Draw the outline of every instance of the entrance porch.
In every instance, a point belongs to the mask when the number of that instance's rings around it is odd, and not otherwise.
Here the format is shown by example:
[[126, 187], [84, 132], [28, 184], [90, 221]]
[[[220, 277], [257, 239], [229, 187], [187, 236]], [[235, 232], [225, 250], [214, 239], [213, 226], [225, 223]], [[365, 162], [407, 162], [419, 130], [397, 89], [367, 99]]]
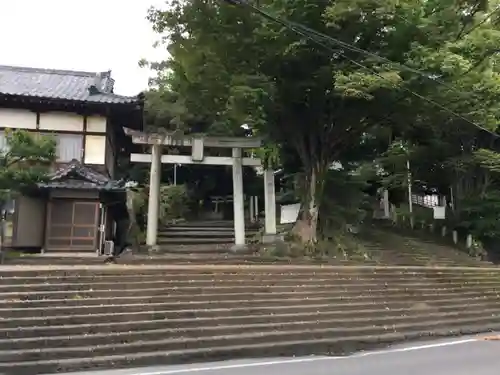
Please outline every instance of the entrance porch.
[[111, 238], [113, 234], [113, 222], [108, 212], [110, 205], [126, 199], [126, 192], [119, 184], [103, 174], [83, 165], [78, 160], [73, 160], [56, 171], [47, 182], [39, 183], [37, 189], [31, 190], [16, 198], [11, 245], [12, 249], [39, 249], [43, 252], [68, 252], [102, 254], [104, 241]]

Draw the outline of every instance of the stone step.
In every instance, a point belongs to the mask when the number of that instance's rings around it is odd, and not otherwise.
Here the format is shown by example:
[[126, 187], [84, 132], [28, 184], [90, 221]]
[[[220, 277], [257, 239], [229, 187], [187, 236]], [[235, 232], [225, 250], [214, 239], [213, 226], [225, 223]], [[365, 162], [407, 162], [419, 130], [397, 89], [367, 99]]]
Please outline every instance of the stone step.
[[[375, 266], [384, 264], [376, 261], [357, 261], [338, 259], [317, 259], [313, 260], [254, 256], [234, 255], [230, 253], [233, 246], [232, 242], [224, 243], [202, 244], [198, 243], [189, 245], [183, 244], [162, 244], [152, 256], [140, 254], [117, 259], [117, 264], [142, 266], [155, 265], [169, 265], [173, 264], [180, 265], [224, 265], [233, 266], [245, 264], [261, 265], [266, 264], [287, 265], [292, 264], [301, 265], [327, 264], [334, 265], [370, 265]], [[37, 255], [6, 260], [5, 264], [12, 265], [57, 265], [61, 266], [82, 265], [102, 265], [106, 257], [57, 257], [53, 256], [49, 257]], [[399, 265], [413, 266], [417, 265], [415, 262], [406, 262]], [[244, 254], [250, 255], [254, 250], [250, 249], [244, 250]], [[427, 262], [418, 265], [426, 266]], [[203, 257], [193, 257], [195, 255]]]
[[[204, 295], [208, 294], [211, 296], [233, 294], [240, 295], [245, 293], [250, 294], [274, 294], [321, 291], [333, 293], [346, 293], [350, 289], [354, 294], [366, 290], [376, 290], [377, 286], [373, 283], [363, 283], [357, 287], [355, 282], [343, 284], [335, 283], [308, 284], [304, 282], [300, 285], [239, 285], [213, 286], [209, 287], [203, 286], [187, 286], [171, 288], [161, 283], [152, 284], [140, 283], [124, 283], [120, 286], [112, 285], [115, 289], [109, 289], [105, 285], [101, 288], [97, 285], [95, 289], [91, 284], [78, 285], [72, 289], [52, 290], [50, 285], [41, 286], [39, 291], [34, 286], [32, 290], [26, 290], [23, 286], [13, 287], [13, 291], [4, 286], [0, 294], [0, 299], [35, 300], [69, 298], [69, 299], [94, 298], [154, 295], [167, 295], [174, 297], [185, 295]], [[498, 281], [482, 282], [477, 286], [491, 289], [500, 285]], [[465, 282], [456, 286], [455, 290], [466, 290], [469, 284]], [[433, 290], [446, 289], [450, 284], [442, 285], [440, 289], [435, 283]], [[404, 290], [412, 290], [408, 287]]]
[[[37, 279], [47, 277], [55, 278], [74, 277], [118, 277], [124, 279], [130, 276], [157, 276], [164, 279], [189, 280], [211, 279], [226, 280], [267, 277], [280, 279], [289, 278], [318, 277], [322, 278], [353, 277], [367, 276], [392, 280], [404, 277], [420, 278], [435, 277], [446, 279], [459, 277], [467, 279], [471, 277], [500, 279], [500, 268], [479, 267], [446, 267], [442, 268], [418, 266], [369, 266], [365, 267], [361, 266], [321, 266], [308, 264], [304, 265], [208, 265], [201, 266], [195, 265], [162, 265], [158, 266], [148, 265], [101, 265], [92, 266], [68, 266], [63, 268], [56, 266], [38, 266], [32, 267], [16, 266], [0, 268], [0, 281], [26, 278]], [[172, 258], [165, 255], [165, 259]]]
[[[234, 233], [234, 226], [224, 227], [220, 226], [216, 227], [202, 226], [190, 226], [177, 225], [173, 226], [167, 226], [158, 228], [158, 233], [166, 233], [185, 232], [192, 233], [190, 232], [213, 233], [223, 233], [227, 232]], [[261, 228], [258, 226], [245, 224], [245, 230], [248, 232], [256, 232]]]
[[[158, 233], [158, 238], [178, 238], [176, 237], [197, 238], [199, 237], [204, 238], [225, 238], [234, 239], [234, 231], [220, 230], [214, 231], [210, 230], [204, 231], [194, 230], [190, 231], [184, 230], [163, 230]], [[248, 236], [248, 233], [245, 234]]]
[[188, 245], [195, 244], [193, 245], [204, 244], [234, 244], [234, 238], [230, 237], [167, 237], [161, 236], [163, 237], [158, 237], [157, 242], [159, 246], [168, 245]]
[[232, 358], [242, 358], [284, 356], [301, 356], [313, 354], [338, 355], [351, 353], [355, 351], [375, 348], [408, 341], [415, 341], [428, 339], [428, 337], [447, 337], [455, 335], [480, 333], [498, 330], [500, 326], [495, 320], [486, 323], [465, 325], [460, 322], [459, 325], [449, 325], [436, 329], [406, 330], [395, 333], [385, 333], [380, 335], [360, 336], [347, 338], [337, 337], [330, 337], [321, 339], [309, 338], [292, 341], [284, 341], [278, 342], [270, 340], [264, 343], [258, 343], [238, 346], [230, 345], [212, 347], [205, 349], [179, 349], [172, 351], [157, 350], [124, 355], [96, 356], [88, 356], [84, 358], [58, 359], [48, 359], [37, 361], [31, 361], [0, 363], [0, 371], [12, 372], [14, 370], [16, 375], [34, 375], [51, 372], [66, 372], [87, 369], [135, 367], [168, 364], [192, 363], [209, 360], [214, 361]]
[[[398, 308], [423, 305], [438, 308], [450, 303], [458, 303], [462, 300], [455, 294], [436, 293], [432, 294], [420, 294], [415, 296], [403, 295], [379, 296], [362, 296], [353, 298], [333, 297], [291, 298], [285, 301], [281, 298], [275, 299], [208, 301], [197, 303], [169, 303], [151, 304], [139, 306], [129, 305], [120, 305], [109, 308], [103, 307], [98, 314], [99, 307], [91, 306], [86, 309], [79, 307], [69, 311], [62, 308], [52, 316], [48, 313], [39, 312], [38, 316], [33, 314], [19, 317], [13, 316], [17, 311], [12, 312], [2, 320], [0, 320], [0, 329], [27, 327], [35, 325], [54, 325], [117, 322], [137, 319], [142, 320], [147, 319], [160, 320], [178, 317], [221, 316], [228, 313], [233, 316], [249, 314], [250, 311], [264, 313], [271, 311], [284, 313], [288, 312], [309, 311], [341, 308], [351, 312], [366, 306], [383, 305], [387, 308], [393, 307]], [[468, 292], [460, 294], [460, 298], [467, 298], [476, 303], [483, 301], [496, 302], [500, 301], [500, 297], [493, 292]], [[93, 310], [97, 313], [88, 313]]]
[[[205, 291], [210, 288], [211, 293], [224, 292], [225, 290], [233, 292], [255, 292], [255, 289], [315, 286], [319, 288], [328, 288], [333, 291], [338, 290], [344, 291], [348, 288], [363, 290], [370, 290], [379, 287], [389, 287], [387, 280], [395, 280], [391, 278], [364, 276], [359, 276], [355, 278], [345, 276], [306, 278], [299, 277], [289, 278], [283, 275], [281, 279], [269, 276], [244, 278], [225, 280], [218, 280], [217, 278], [181, 279], [166, 280], [160, 276], [153, 275], [149, 276], [130, 276], [126, 280], [111, 276], [104, 278], [90, 280], [85, 278], [64, 280], [57, 278], [52, 278], [51, 283], [48, 278], [42, 278], [40, 284], [32, 280], [25, 282], [16, 279], [9, 282], [3, 281], [0, 285], [0, 294], [5, 293], [13, 294], [18, 293], [27, 293], [32, 295], [41, 292], [65, 292], [70, 293], [84, 291], [134, 290], [139, 289], [143, 290], [172, 289], [176, 295], [179, 291], [196, 292]], [[397, 284], [390, 287], [421, 288], [436, 287], [436, 283], [442, 283], [441, 288], [456, 287], [464, 288], [473, 285], [489, 286], [491, 287], [500, 286], [500, 278], [478, 277], [464, 279], [463, 277], [450, 277], [446, 278], [429, 276], [423, 279], [400, 276], [396, 278]], [[117, 281], [120, 281], [120, 288], [117, 290]]]
[[[234, 222], [226, 220], [210, 220], [206, 221], [186, 221], [163, 227], [166, 228], [175, 228], [179, 227], [194, 228], [198, 227], [201, 228], [234, 228]], [[250, 226], [250, 223], [246, 223], [247, 226]]]
[[341, 323], [362, 324], [373, 320], [382, 321], [390, 321], [397, 318], [420, 316], [428, 316], [435, 313], [452, 314], [459, 314], [466, 311], [473, 313], [480, 311], [483, 315], [493, 309], [492, 313], [498, 312], [499, 303], [489, 301], [465, 304], [459, 300], [458, 302], [439, 307], [439, 309], [423, 305], [389, 309], [377, 306], [359, 306], [354, 318], [351, 310], [326, 309], [319, 311], [299, 309], [291, 313], [275, 313], [270, 309], [261, 314], [247, 315], [231, 315], [225, 314], [212, 316], [180, 317], [165, 318], [164, 320], [141, 320], [117, 322], [89, 323], [66, 325], [46, 325], [23, 327], [7, 328], [0, 330], [0, 337], [15, 339], [25, 338], [29, 340], [48, 339], [55, 336], [61, 336], [98, 334], [145, 331], [166, 328], [174, 328], [183, 327], [187, 328], [212, 327], [224, 325], [258, 324], [269, 323], [324, 320], [337, 319]]
[[[470, 258], [466, 261], [460, 261], [447, 259], [402, 257], [396, 256], [384, 256], [372, 255], [367, 258], [363, 255], [358, 257], [352, 256], [346, 259], [342, 257], [326, 257], [314, 259], [278, 257], [267, 254], [259, 254], [259, 246], [250, 243], [245, 251], [232, 252], [233, 240], [228, 238], [224, 239], [203, 237], [193, 237], [193, 239], [186, 239], [179, 237], [173, 237], [160, 240], [159, 250], [152, 254], [133, 253], [118, 259], [118, 263], [132, 265], [158, 265], [185, 264], [219, 264], [236, 265], [246, 263], [263, 264], [267, 263], [280, 264], [310, 265], [319, 264], [345, 265], [428, 266], [452, 266], [496, 267], [489, 263], [480, 263]], [[88, 256], [83, 257], [67, 254], [61, 255], [53, 254], [39, 255], [32, 255], [7, 257], [5, 263], [11, 265], [40, 265], [44, 264], [63, 265], [89, 265], [103, 263], [106, 257]]]
[[485, 263], [472, 258], [466, 253], [445, 243], [439, 243], [439, 238], [432, 240], [424, 236], [421, 238], [413, 232], [395, 233], [393, 228], [383, 228], [384, 227], [374, 228], [366, 233], [364, 237], [365, 246], [369, 248], [378, 248], [387, 253], [395, 253], [398, 251], [403, 250], [408, 253], [418, 254], [425, 257], [431, 255], [435, 257], [453, 260], [460, 262], [468, 262]]
[[376, 250], [370, 249], [366, 252], [371, 258], [384, 259], [388, 258], [396, 264], [402, 261], [438, 261], [452, 263], [460, 263], [479, 264], [482, 263], [470, 257], [466, 256], [462, 258], [451, 256], [445, 256], [433, 255], [426, 253], [419, 254], [417, 253], [408, 254], [400, 253], [392, 253], [387, 250]]
[[170, 324], [161, 328], [135, 331], [88, 333], [70, 336], [64, 335], [59, 336], [55, 335], [48, 337], [36, 337], [8, 339], [0, 339], [0, 358], [2, 351], [22, 351], [42, 348], [90, 346], [97, 346], [136, 342], [141, 341], [157, 341], [166, 338], [205, 338], [209, 336], [235, 336], [242, 333], [251, 333], [260, 332], [264, 333], [282, 330], [301, 330], [305, 331], [323, 329], [327, 330], [335, 327], [339, 335], [347, 336], [361, 332], [369, 334], [373, 331], [390, 328], [399, 325], [421, 324], [433, 320], [456, 319], [482, 319], [486, 316], [500, 317], [498, 309], [499, 305], [493, 308], [468, 312], [438, 312], [422, 314], [414, 313], [407, 316], [373, 316], [360, 319], [349, 319], [348, 317], [322, 316], [318, 314], [314, 316], [298, 316], [295, 320], [285, 321], [281, 320], [272, 322], [268, 321], [259, 323], [239, 321], [234, 324], [222, 324], [218, 321], [216, 325], [210, 325], [178, 328]]
[[5, 370], [5, 366], [9, 363], [21, 361], [42, 361], [48, 357], [62, 359], [88, 358], [91, 353], [93, 357], [108, 356], [136, 355], [140, 353], [149, 353], [153, 351], [163, 351], [168, 358], [168, 352], [175, 351], [181, 347], [185, 350], [200, 349], [208, 349], [224, 346], [246, 346], [258, 344], [316, 340], [322, 340], [368, 336], [380, 336], [390, 332], [394, 333], [412, 331], [429, 332], [432, 328], [441, 329], [460, 329], [468, 325], [475, 325], [480, 323], [489, 329], [500, 326], [500, 316], [474, 317], [446, 318], [416, 323], [404, 323], [387, 326], [374, 327], [371, 325], [350, 330], [334, 328], [325, 328], [273, 330], [266, 332], [249, 332], [230, 335], [212, 336], [214, 335], [192, 338], [181, 337], [164, 339], [92, 346], [41, 348], [21, 350], [0, 350], [0, 370]]
[[243, 265], [235, 266], [140, 266], [131, 265], [91, 266], [84, 265], [73, 267], [50, 266], [38, 267], [27, 266], [0, 268], [0, 373], [22, 375], [92, 368], [113, 368], [153, 364], [190, 363], [197, 360], [307, 354], [338, 353], [433, 335], [447, 335], [465, 332], [483, 332], [500, 327], [500, 270], [492, 268], [352, 267], [274, 265], [264, 266]]
[[[0, 284], [0, 296], [8, 298], [16, 295], [21, 298], [28, 296], [41, 298], [45, 295], [49, 298], [67, 294], [70, 295], [83, 293], [104, 292], [116, 293], [115, 297], [122, 293], [126, 294], [130, 291], [133, 295], [150, 292], [154, 295], [168, 291], [171, 295], [198, 294], [208, 291], [212, 294], [236, 293], [285, 292], [291, 289], [295, 291], [302, 288], [309, 288], [325, 289], [331, 291], [345, 291], [349, 288], [354, 291], [373, 290], [379, 288], [401, 287], [410, 288], [420, 288], [430, 286], [439, 289], [454, 287], [459, 288], [465, 288], [475, 285], [480, 285], [484, 287], [495, 287], [500, 285], [500, 279], [484, 277], [464, 279], [459, 277], [452, 278], [430, 277], [419, 280], [412, 277], [384, 278], [359, 277], [354, 279], [338, 277], [339, 278], [318, 277], [318, 280], [310, 279], [294, 278], [279, 280], [270, 278], [254, 279], [237, 279], [220, 281], [215, 279], [187, 280], [164, 280], [155, 278], [151, 280], [123, 280], [118, 290], [114, 281], [69, 283], [60, 282], [37, 284], [22, 284], [16, 283]], [[388, 285], [389, 280], [397, 281], [397, 285]]]
[[[9, 295], [0, 301], [0, 309], [24, 308], [30, 310], [47, 307], [96, 306], [110, 305], [160, 303], [174, 300], [179, 302], [184, 301], [199, 302], [205, 300], [240, 300], [246, 298], [258, 297], [262, 299], [269, 298], [276, 298], [277, 293], [263, 292], [256, 292], [245, 290], [238, 292], [225, 293], [221, 294], [214, 293], [210, 289], [201, 294], [170, 294], [167, 290], [159, 289], [146, 290], [133, 296], [89, 297], [78, 293], [52, 296], [54, 298], [45, 298], [24, 296]], [[402, 292], [409, 293], [416, 290], [420, 293], [439, 292], [445, 292], [454, 293], [470, 291], [500, 289], [500, 284], [484, 284], [478, 283], [465, 285], [461, 284], [437, 285], [430, 283], [426, 284], [406, 283], [390, 287], [374, 286], [370, 284], [349, 285], [344, 289], [337, 286], [331, 290], [304, 290], [280, 292], [278, 297], [287, 298], [292, 296], [296, 298], [302, 297], [327, 296], [333, 296], [343, 293], [347, 298], [351, 295], [359, 296], [365, 293], [372, 295], [377, 294]]]
[[[500, 281], [500, 273], [476, 272], [461, 273], [457, 271], [451, 273], [433, 272], [360, 272], [356, 274], [351, 272], [333, 273], [325, 272], [321, 273], [285, 272], [267, 273], [263, 272], [255, 273], [247, 273], [243, 272], [237, 273], [193, 273], [143, 272], [139, 271], [123, 274], [114, 272], [94, 275], [82, 274], [51, 275], [51, 274], [30, 277], [0, 276], [0, 290], [11, 287], [18, 288], [26, 288], [33, 292], [35, 288], [45, 286], [50, 289], [60, 290], [64, 288], [68, 289], [74, 286], [91, 285], [98, 286], [103, 283], [115, 287], [117, 283], [131, 285], [135, 283], [145, 284], [149, 283], [156, 284], [161, 283], [163, 287], [204, 286], [212, 286], [265, 285], [269, 284], [292, 285], [312, 283], [322, 283], [333, 279], [337, 285], [348, 284], [352, 286], [359, 284], [385, 283], [392, 281], [405, 284], [410, 282], [414, 288], [436, 282], [451, 284], [490, 282]], [[9, 291], [16, 291], [14, 288]]]
[[166, 226], [158, 228], [159, 233], [164, 232], [190, 231], [213, 232], [217, 233], [218, 232], [234, 232], [234, 225], [228, 226], [217, 226], [213, 227], [209, 226], [182, 225], [174, 225], [172, 226]]
[[[205, 244], [201, 243], [191, 244], [160, 244], [157, 251], [150, 254], [139, 253], [125, 256], [117, 259], [117, 263], [121, 264], [142, 266], [152, 265], [156, 266], [160, 265], [183, 264], [220, 264], [237, 265], [249, 262], [257, 264], [266, 263], [266, 260], [258, 256], [250, 254], [254, 251], [250, 248], [244, 252], [233, 254], [229, 254], [234, 243], [231, 241], [227, 242]], [[82, 265], [102, 265], [107, 257], [94, 255], [85, 257], [77, 256], [59, 256], [56, 254], [37, 254], [33, 255], [26, 255], [22, 257], [8, 258], [4, 263], [8, 265], [59, 265], [63, 266]], [[290, 260], [277, 259], [267, 260], [267, 262], [289, 264]], [[311, 264], [311, 262], [301, 262], [305, 264]]]
[[[254, 306], [260, 303], [268, 305], [280, 305], [280, 299], [287, 299], [287, 303], [297, 303], [301, 301], [306, 305], [328, 300], [334, 302], [348, 299], [353, 302], [364, 301], [370, 302], [374, 301], [389, 302], [393, 300], [403, 300], [410, 297], [415, 298], [426, 298], [431, 299], [435, 297], [444, 298], [448, 296], [453, 297], [456, 293], [460, 292], [462, 296], [467, 296], [471, 298], [493, 297], [497, 296], [488, 287], [480, 288], [476, 287], [467, 289], [461, 288], [436, 290], [431, 288], [418, 290], [418, 292], [400, 288], [369, 290], [365, 292], [346, 292], [340, 291], [334, 292], [317, 290], [276, 293], [253, 293], [249, 292], [243, 293], [183, 295], [163, 295], [156, 298], [148, 298], [142, 301], [128, 301], [128, 303], [112, 303], [99, 305], [86, 303], [86, 299], [77, 299], [80, 304], [71, 306], [66, 304], [40, 307], [26, 302], [19, 303], [16, 307], [0, 305], [0, 316], [4, 319], [8, 318], [35, 317], [78, 313], [83, 311], [87, 314], [106, 314], [114, 311], [127, 312], [139, 312], [143, 310], [145, 303], [151, 309], [159, 310], [178, 309], [187, 309], [195, 307], [203, 308], [230, 306], [234, 300], [243, 305]], [[12, 301], [11, 305], [15, 304], [12, 299], [7, 301]]]

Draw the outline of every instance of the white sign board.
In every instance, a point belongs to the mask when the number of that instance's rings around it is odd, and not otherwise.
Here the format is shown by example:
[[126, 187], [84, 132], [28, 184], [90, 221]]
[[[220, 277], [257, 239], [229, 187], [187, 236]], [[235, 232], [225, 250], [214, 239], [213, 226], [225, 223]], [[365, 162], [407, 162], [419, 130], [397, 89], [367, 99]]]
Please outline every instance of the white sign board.
[[300, 203], [296, 203], [298, 204], [282, 205], [281, 206], [280, 224], [296, 223], [300, 209]]
[[435, 206], [437, 207], [433, 207], [433, 215], [434, 219], [441, 220], [445, 219], [446, 213], [446, 207], [444, 206]]

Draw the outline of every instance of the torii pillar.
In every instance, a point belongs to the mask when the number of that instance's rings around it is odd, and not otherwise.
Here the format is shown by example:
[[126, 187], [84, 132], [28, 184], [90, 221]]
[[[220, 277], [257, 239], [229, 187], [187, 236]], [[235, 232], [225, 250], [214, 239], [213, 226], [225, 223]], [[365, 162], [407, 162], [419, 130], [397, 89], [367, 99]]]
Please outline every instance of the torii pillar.
[[269, 169], [264, 171], [264, 194], [265, 216], [265, 234], [270, 235], [276, 235], [277, 231], [276, 224], [276, 196], [275, 187], [274, 170]]
[[161, 150], [162, 146], [159, 144], [154, 144], [151, 148], [150, 184], [149, 189], [147, 222], [146, 245], [151, 249], [155, 249], [157, 245], [158, 222], [159, 214], [160, 189], [161, 175]]
[[238, 250], [245, 247], [245, 230], [244, 207], [243, 181], [242, 154], [242, 148], [232, 148], [232, 168], [233, 190], [233, 200], [234, 222], [235, 243], [233, 249], [234, 250]]

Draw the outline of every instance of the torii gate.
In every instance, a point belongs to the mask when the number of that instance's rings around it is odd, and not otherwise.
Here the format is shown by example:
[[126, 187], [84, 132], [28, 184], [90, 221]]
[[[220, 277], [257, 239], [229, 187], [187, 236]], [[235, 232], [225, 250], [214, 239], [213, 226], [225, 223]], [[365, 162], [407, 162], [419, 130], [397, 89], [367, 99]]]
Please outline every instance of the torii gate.
[[[249, 137], [207, 137], [194, 135], [178, 137], [174, 137], [170, 134], [148, 133], [124, 128], [125, 134], [131, 137], [134, 144], [151, 145], [151, 154], [131, 154], [131, 162], [150, 163], [151, 165], [148, 207], [146, 244], [149, 248], [157, 248], [157, 243], [159, 208], [159, 199], [161, 175], [161, 164], [190, 164], [213, 165], [232, 165], [233, 187], [234, 227], [235, 233], [235, 250], [245, 247], [244, 199], [242, 166], [262, 166], [261, 160], [257, 158], [242, 157], [242, 149], [260, 147], [262, 143], [261, 139]], [[274, 171], [270, 169], [264, 171], [265, 236], [273, 239], [276, 235], [276, 205], [274, 175]], [[191, 155], [162, 155], [162, 146], [182, 146], [191, 147]], [[226, 157], [204, 156], [204, 146], [218, 148], [232, 148], [232, 157]]]

